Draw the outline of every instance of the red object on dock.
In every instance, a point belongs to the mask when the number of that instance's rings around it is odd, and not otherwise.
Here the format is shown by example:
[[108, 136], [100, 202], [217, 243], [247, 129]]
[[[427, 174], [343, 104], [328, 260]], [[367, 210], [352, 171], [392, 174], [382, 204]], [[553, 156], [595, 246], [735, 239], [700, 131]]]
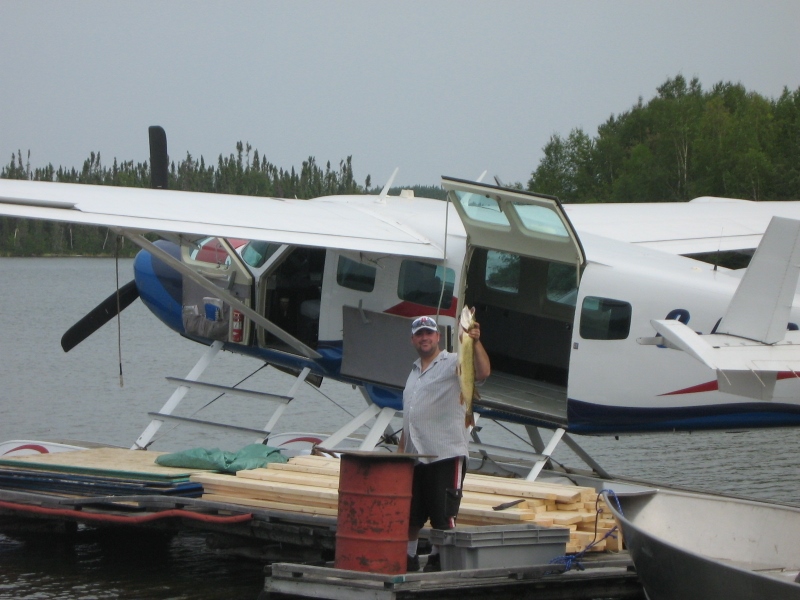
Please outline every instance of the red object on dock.
[[335, 568], [357, 571], [387, 574], [401, 574], [406, 572], [406, 560], [414, 456], [383, 453], [359, 452], [342, 453], [339, 483]]

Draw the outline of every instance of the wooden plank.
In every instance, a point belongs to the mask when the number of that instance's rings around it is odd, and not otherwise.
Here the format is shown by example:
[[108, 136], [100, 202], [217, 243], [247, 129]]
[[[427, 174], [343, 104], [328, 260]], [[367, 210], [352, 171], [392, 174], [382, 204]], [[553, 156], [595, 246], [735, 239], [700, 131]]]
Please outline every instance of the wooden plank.
[[333, 490], [293, 484], [258, 480], [250, 480], [233, 476], [214, 474], [200, 474], [191, 476], [191, 481], [207, 484], [223, 486], [243, 492], [286, 494], [290, 492], [302, 496], [338, 500], [338, 490]]
[[517, 506], [519, 508], [527, 508], [531, 509], [535, 507], [540, 507], [545, 510], [545, 501], [540, 499], [528, 498], [522, 498], [519, 496], [506, 496], [498, 494], [492, 494], [481, 492], [469, 491], [465, 490], [463, 493], [463, 500], [473, 504], [483, 504], [492, 507], [522, 500]]
[[149, 451], [133, 450], [117, 448], [94, 448], [85, 450], [0, 458], [0, 465], [6, 465], [11, 467], [81, 474], [88, 474], [141, 479], [145, 478], [175, 480], [188, 478], [192, 473], [210, 472], [206, 470], [164, 467], [154, 463], [156, 457], [165, 453]]
[[302, 456], [297, 456], [290, 459], [290, 464], [314, 466], [320, 467], [318, 466], [326, 465], [339, 470], [340, 459], [331, 457], [327, 457], [311, 455], [300, 455]]
[[225, 503], [245, 506], [258, 507], [295, 513], [299, 513], [311, 515], [330, 516], [337, 516], [337, 510], [321, 507], [311, 507], [279, 502], [234, 496], [228, 496], [221, 494], [209, 494], [204, 496], [204, 499]]
[[[530, 486], [525, 488], [519, 487], [513, 487], [505, 485], [493, 484], [491, 482], [475, 481], [466, 478], [463, 487], [464, 491], [470, 491], [511, 496], [515, 496], [529, 498], [534, 498], [554, 501], [558, 499], [558, 495], [549, 490], [544, 490]], [[572, 494], [568, 495], [571, 499]]]
[[275, 470], [286, 471], [301, 473], [305, 473], [334, 476], [338, 478], [339, 474], [339, 470], [321, 466], [295, 464], [291, 463], [271, 463], [267, 466], [267, 470], [271, 471]]
[[235, 476], [246, 479], [279, 482], [318, 487], [322, 487], [338, 489], [339, 481], [338, 477], [324, 475], [283, 471], [268, 469], [252, 469], [254, 470], [240, 471]]
[[465, 517], [475, 520], [479, 520], [486, 524], [502, 524], [510, 521], [514, 522], [529, 521], [533, 520], [535, 516], [535, 512], [528, 510], [510, 509], [503, 511], [494, 511], [481, 505], [471, 505], [462, 501], [459, 511], [458, 521], [462, 522]]
[[583, 516], [579, 514], [563, 511], [548, 511], [550, 512], [541, 513], [536, 515], [537, 518], [552, 519], [553, 523], [557, 525], [570, 525], [579, 523], [583, 521]]

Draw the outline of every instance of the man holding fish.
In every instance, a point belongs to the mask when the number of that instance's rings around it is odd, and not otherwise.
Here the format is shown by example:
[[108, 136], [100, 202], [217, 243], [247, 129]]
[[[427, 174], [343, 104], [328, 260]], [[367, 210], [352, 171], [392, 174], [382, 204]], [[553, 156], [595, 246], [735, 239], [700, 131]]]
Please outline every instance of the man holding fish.
[[[439, 349], [440, 335], [436, 321], [430, 317], [419, 317], [413, 321], [411, 341], [419, 357], [414, 363], [403, 393], [403, 430], [400, 447], [404, 452], [423, 455], [415, 466], [412, 493], [407, 567], [410, 572], [420, 569], [417, 551], [419, 531], [429, 518], [435, 529], [450, 529], [454, 527], [459, 505], [468, 452], [469, 428], [474, 423], [472, 415], [472, 402], [475, 395], [475, 382], [482, 382], [490, 375], [490, 360], [480, 340], [480, 327], [474, 319], [474, 309], [465, 308], [461, 315], [459, 353], [452, 353]], [[435, 571], [441, 569], [438, 546], [433, 547], [424, 571]]]

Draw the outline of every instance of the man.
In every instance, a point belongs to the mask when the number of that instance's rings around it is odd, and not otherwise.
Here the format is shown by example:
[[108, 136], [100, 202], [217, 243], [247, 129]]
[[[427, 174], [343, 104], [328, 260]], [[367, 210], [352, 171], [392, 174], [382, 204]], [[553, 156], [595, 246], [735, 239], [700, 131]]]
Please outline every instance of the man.
[[[460, 401], [460, 389], [457, 369], [458, 355], [439, 349], [440, 335], [436, 321], [430, 317], [421, 317], [413, 321], [411, 341], [419, 357], [414, 363], [403, 393], [403, 432], [400, 445], [404, 452], [424, 455], [414, 468], [410, 519], [407, 569], [411, 571], [419, 570], [419, 558], [417, 552], [419, 531], [429, 518], [435, 529], [452, 529], [455, 525], [468, 453], [469, 429], [465, 427], [466, 407]], [[480, 329], [477, 323], [467, 334], [474, 339], [475, 380], [481, 382], [490, 375], [490, 360], [480, 341]], [[438, 546], [433, 546], [424, 571], [437, 571], [441, 569]]]

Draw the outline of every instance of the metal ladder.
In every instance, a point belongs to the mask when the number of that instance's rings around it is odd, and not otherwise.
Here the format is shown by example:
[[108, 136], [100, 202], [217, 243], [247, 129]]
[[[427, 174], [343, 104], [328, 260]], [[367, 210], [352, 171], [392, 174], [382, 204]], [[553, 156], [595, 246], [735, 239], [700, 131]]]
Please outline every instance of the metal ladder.
[[[289, 391], [285, 395], [275, 394], [202, 382], [198, 379], [223, 347], [223, 342], [215, 341], [201, 357], [185, 378], [167, 377], [167, 380], [178, 385], [175, 391], [158, 412], [149, 412], [148, 416], [154, 417], [131, 448], [143, 450], [147, 448], [162, 425], [168, 420], [204, 427], [211, 427], [256, 434], [262, 439], [266, 439], [284, 412], [289, 402], [293, 400], [300, 386], [310, 374], [308, 366], [299, 373]], [[228, 394], [277, 402], [278, 406], [263, 429], [251, 428], [195, 418], [179, 416], [172, 414], [191, 388], [208, 390]]]

